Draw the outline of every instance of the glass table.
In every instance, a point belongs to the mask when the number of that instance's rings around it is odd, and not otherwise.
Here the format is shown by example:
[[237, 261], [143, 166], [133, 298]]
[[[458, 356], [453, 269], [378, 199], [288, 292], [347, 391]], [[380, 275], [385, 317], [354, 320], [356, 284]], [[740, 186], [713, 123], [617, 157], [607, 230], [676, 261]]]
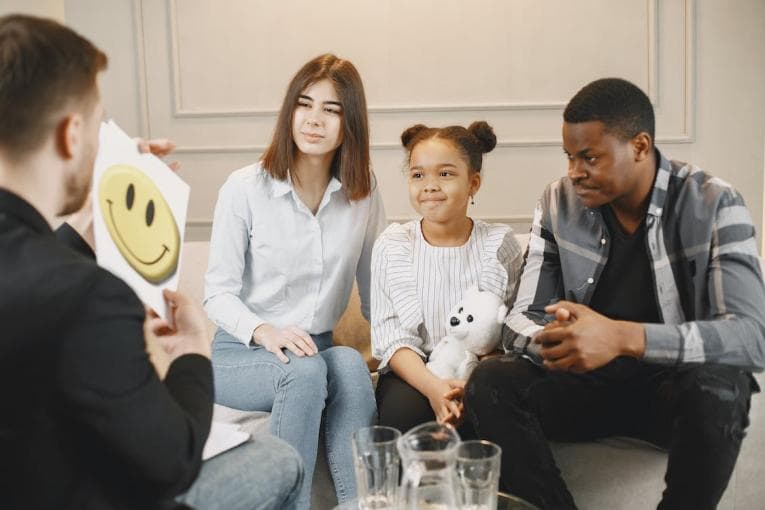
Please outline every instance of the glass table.
[[[537, 507], [515, 496], [500, 492], [498, 495], [497, 506], [497, 510], [538, 510]], [[333, 510], [360, 510], [359, 504], [357, 500], [353, 500], [337, 506]]]

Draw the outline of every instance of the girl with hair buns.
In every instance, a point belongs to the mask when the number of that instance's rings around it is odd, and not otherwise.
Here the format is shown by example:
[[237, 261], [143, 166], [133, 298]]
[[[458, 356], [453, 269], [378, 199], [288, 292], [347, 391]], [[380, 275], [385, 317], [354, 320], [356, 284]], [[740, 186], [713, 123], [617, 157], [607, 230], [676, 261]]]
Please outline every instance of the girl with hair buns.
[[260, 161], [233, 172], [221, 189], [215, 210], [205, 291], [205, 307], [211, 320], [219, 327], [214, 340], [212, 357], [217, 402], [240, 410], [271, 411], [270, 431], [293, 446], [303, 457], [305, 473], [297, 507], [308, 509], [320, 431], [324, 434], [328, 463], [340, 503], [356, 497], [351, 447], [352, 432], [377, 421], [370, 373], [359, 352], [349, 347], [332, 346], [332, 331], [347, 305], [355, 279], [358, 285], [364, 317], [369, 318], [370, 257], [374, 241], [385, 225], [383, 206], [369, 166], [369, 137], [365, 94], [360, 76], [351, 62], [325, 54], [306, 63], [291, 80], [277, 122], [272, 142]]
[[407, 166], [410, 202], [422, 218], [405, 224], [391, 224], [376, 241], [372, 257], [372, 333], [373, 354], [380, 360], [380, 377], [377, 387], [377, 403], [380, 424], [394, 427], [404, 431], [431, 419], [458, 425], [462, 422], [462, 397], [465, 381], [456, 379], [444, 380], [431, 373], [425, 363], [434, 346], [446, 333], [446, 321], [449, 311], [460, 301], [465, 290], [477, 284], [481, 291], [490, 291], [503, 298], [509, 309], [512, 303], [521, 271], [522, 253], [510, 227], [503, 224], [492, 224], [470, 218], [467, 211], [481, 185], [482, 155], [496, 147], [496, 137], [487, 122], [479, 121], [466, 128], [459, 126], [437, 128], [415, 125], [404, 131], [400, 138], [408, 154]]

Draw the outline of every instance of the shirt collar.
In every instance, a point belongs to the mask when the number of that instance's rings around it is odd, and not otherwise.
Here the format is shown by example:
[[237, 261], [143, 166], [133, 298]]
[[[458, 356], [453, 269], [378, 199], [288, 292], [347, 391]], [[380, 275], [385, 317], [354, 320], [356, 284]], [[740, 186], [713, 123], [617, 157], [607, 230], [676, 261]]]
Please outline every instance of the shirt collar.
[[43, 216], [28, 202], [14, 193], [6, 189], [0, 188], [0, 212], [17, 218], [37, 232], [43, 234], [52, 233], [52, 229]]
[[671, 172], [671, 162], [656, 148], [654, 147], [657, 164], [657, 173], [655, 178], [649, 206], [647, 214], [660, 218], [663, 213], [664, 203], [666, 199], [669, 180]]
[[340, 181], [334, 176], [332, 176], [327, 188], [327, 193], [330, 194], [341, 189], [342, 185]]
[[291, 177], [289, 174], [285, 180], [281, 180], [272, 178], [272, 193], [274, 197], [279, 197], [284, 195], [288, 193], [292, 190], [292, 184]]
[[[287, 177], [285, 180], [272, 179], [272, 193], [274, 197], [282, 196], [288, 193], [294, 189], [289, 171]], [[324, 196], [328, 196], [342, 188], [342, 183], [334, 176], [332, 176], [328, 184], [327, 189]]]

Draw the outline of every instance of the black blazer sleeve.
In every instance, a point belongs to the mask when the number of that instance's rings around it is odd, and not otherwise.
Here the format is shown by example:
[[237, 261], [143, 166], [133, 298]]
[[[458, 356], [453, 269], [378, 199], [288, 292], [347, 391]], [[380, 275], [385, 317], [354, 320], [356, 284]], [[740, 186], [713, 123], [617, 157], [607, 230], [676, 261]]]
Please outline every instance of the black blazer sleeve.
[[102, 270], [96, 268], [96, 275], [72, 323], [62, 332], [57, 379], [62, 398], [62, 407], [82, 433], [90, 436], [92, 456], [87, 462], [124, 466], [121, 475], [135, 481], [134, 487], [145, 487], [145, 498], [163, 498], [181, 493], [195, 480], [201, 465], [201, 453], [208, 434], [212, 416], [213, 388], [211, 362], [201, 355], [186, 355], [177, 359], [170, 367], [164, 383], [160, 381], [146, 353], [143, 332], [144, 309], [133, 292], [122, 281]]

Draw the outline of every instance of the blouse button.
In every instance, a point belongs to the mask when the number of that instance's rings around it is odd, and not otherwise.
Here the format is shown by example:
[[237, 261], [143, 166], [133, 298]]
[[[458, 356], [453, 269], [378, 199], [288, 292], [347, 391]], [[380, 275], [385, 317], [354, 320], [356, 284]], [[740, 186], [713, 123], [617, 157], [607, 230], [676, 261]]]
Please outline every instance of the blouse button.
[[590, 276], [587, 280], [588, 285], [589, 284], [592, 284], [594, 281], [595, 280], [591, 277]]

